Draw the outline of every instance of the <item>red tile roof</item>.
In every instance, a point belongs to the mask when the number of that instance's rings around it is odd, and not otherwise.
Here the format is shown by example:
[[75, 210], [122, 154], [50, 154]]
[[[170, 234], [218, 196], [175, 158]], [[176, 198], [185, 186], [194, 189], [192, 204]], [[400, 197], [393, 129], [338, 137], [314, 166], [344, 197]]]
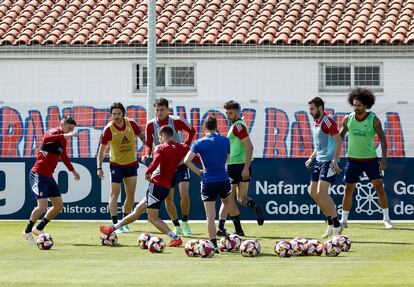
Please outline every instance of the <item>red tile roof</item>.
[[[183, 45], [198, 45], [273, 44], [320, 45], [351, 44], [355, 45], [374, 44], [414, 44], [414, 0], [254, 0], [157, 0], [157, 26], [156, 31], [158, 44]], [[147, 40], [147, 0], [1, 0], [0, 5], [0, 45], [45, 45], [49, 44], [86, 45], [145, 45]]]

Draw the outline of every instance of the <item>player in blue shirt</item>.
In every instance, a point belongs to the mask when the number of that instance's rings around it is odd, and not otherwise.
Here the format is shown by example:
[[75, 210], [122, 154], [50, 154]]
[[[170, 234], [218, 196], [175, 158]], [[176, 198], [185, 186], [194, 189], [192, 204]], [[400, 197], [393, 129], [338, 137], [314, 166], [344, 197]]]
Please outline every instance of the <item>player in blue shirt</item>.
[[[187, 167], [197, 175], [201, 177], [201, 197], [205, 208], [209, 238], [216, 248], [216, 253], [218, 253], [216, 234], [216, 227], [215, 223], [216, 215], [216, 208], [215, 210], [217, 196], [220, 196], [223, 205], [228, 208], [231, 217], [238, 216], [235, 199], [231, 196], [231, 186], [226, 169], [226, 162], [230, 152], [230, 142], [228, 138], [221, 136], [216, 133], [217, 125], [216, 117], [210, 116], [205, 121], [204, 126], [207, 132], [206, 136], [195, 141], [192, 145], [184, 160]], [[203, 169], [197, 168], [192, 162], [193, 158], [198, 154], [200, 157], [203, 165]]]

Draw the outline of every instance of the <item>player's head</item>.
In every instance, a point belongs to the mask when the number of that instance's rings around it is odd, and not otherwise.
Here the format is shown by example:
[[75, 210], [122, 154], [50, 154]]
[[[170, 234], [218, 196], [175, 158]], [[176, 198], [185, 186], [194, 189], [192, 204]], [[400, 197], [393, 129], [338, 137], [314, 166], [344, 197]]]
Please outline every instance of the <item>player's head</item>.
[[155, 110], [157, 118], [163, 120], [168, 117], [168, 109], [169, 103], [167, 99], [165, 98], [159, 98], [155, 100], [154, 105]]
[[211, 115], [209, 115], [206, 119], [204, 123], [204, 126], [206, 130], [210, 133], [212, 133], [216, 132], [217, 126], [217, 120], [215, 116]]
[[76, 122], [72, 117], [68, 116], [64, 116], [61, 121], [61, 126], [63, 133], [68, 133], [72, 132], [75, 128], [77, 124], [76, 123]]
[[309, 111], [309, 112], [314, 119], [319, 119], [324, 113], [324, 101], [319, 97], [315, 97], [308, 101]]
[[375, 97], [373, 93], [369, 89], [363, 88], [356, 88], [352, 90], [351, 91], [348, 96], [348, 101], [349, 103], [353, 108], [356, 115], [360, 115], [364, 113], [365, 113], [366, 110], [371, 108], [375, 103]]
[[125, 115], [125, 111], [126, 111], [123, 105], [119, 102], [116, 102], [111, 105], [110, 110], [111, 115], [114, 122], [119, 124], [123, 122], [123, 119]]
[[231, 100], [224, 104], [224, 107], [226, 114], [227, 117], [230, 122], [235, 122], [238, 118], [239, 120], [241, 108], [239, 103], [235, 101]]
[[159, 138], [160, 142], [160, 143], [164, 143], [169, 141], [172, 138], [174, 133], [172, 127], [168, 125], [165, 125], [161, 127], [158, 133]]

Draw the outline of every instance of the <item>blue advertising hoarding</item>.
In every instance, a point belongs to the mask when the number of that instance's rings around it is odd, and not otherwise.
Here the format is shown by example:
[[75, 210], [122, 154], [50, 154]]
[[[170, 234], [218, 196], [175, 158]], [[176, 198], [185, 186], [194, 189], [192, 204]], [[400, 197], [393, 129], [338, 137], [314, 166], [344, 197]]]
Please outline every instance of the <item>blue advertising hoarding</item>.
[[[260, 158], [254, 160], [252, 164], [253, 175], [249, 190], [249, 195], [262, 205], [266, 220], [318, 220], [323, 218], [320, 210], [310, 197], [308, 191], [310, 172], [304, 165], [305, 159], [266, 159]], [[109, 219], [108, 202], [110, 181], [108, 173], [109, 169], [108, 163], [104, 164], [105, 179], [101, 181], [96, 175], [96, 160], [92, 158], [84, 159], [71, 159], [82, 180], [76, 183], [61, 162], [55, 171], [55, 177], [59, 184], [64, 202], [64, 209], [57, 219], [82, 220]], [[35, 204], [28, 181], [28, 174], [35, 159], [1, 159], [0, 161], [0, 219], [27, 219]], [[391, 158], [384, 177], [385, 189], [388, 195], [391, 219], [405, 220], [414, 219], [414, 179], [412, 175], [413, 158]], [[354, 195], [353, 206], [349, 219], [354, 220], [374, 220], [382, 218], [381, 210], [378, 204], [378, 199], [372, 186], [367, 179], [363, 177], [357, 186]], [[201, 200], [199, 190], [199, 178], [192, 174], [190, 185], [191, 208], [190, 219], [205, 220], [204, 209]], [[337, 177], [336, 183], [331, 186], [330, 192], [340, 213], [342, 198], [345, 188], [342, 174]], [[143, 198], [148, 185], [143, 176], [146, 167], [140, 163], [136, 196], [136, 202]], [[240, 207], [241, 219], [255, 219], [254, 212], [244, 207]], [[179, 192], [175, 193], [175, 201], [179, 207]], [[168, 218], [163, 207], [162, 218]], [[118, 201], [120, 207], [123, 198]], [[344, 160], [340, 165], [344, 167]]]

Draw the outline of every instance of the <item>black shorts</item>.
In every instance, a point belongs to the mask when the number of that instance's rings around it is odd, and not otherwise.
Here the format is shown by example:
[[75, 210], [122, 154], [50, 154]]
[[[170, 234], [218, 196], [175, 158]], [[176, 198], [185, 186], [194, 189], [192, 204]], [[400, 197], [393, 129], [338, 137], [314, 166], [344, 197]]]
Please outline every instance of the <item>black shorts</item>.
[[137, 170], [139, 167], [138, 163], [132, 166], [119, 166], [110, 164], [111, 182], [118, 183], [122, 183], [123, 179], [124, 178], [128, 177], [137, 176]]
[[244, 168], [244, 164], [232, 164], [227, 166], [227, 170], [230, 180], [231, 184], [237, 184], [241, 182], [250, 182], [250, 181], [252, 174], [252, 170], [250, 165], [249, 169], [250, 176], [247, 180], [243, 180], [242, 176], [242, 172]]
[[170, 189], [155, 184], [151, 182], [150, 182], [146, 193], [147, 207], [147, 208], [156, 209], [160, 209], [161, 205], [161, 203], [167, 198]]
[[33, 193], [33, 195], [36, 200], [39, 199], [53, 197], [60, 197], [61, 195], [60, 191], [56, 182], [53, 177], [51, 178], [30, 171], [29, 177], [29, 181], [31, 189]]
[[189, 182], [190, 180], [190, 175], [189, 170], [186, 165], [183, 164], [179, 166], [172, 181], [172, 186], [171, 184], [172, 189], [176, 184], [178, 184], [182, 182]]
[[314, 164], [313, 171], [311, 177], [311, 181], [317, 182], [321, 180], [328, 182], [332, 184], [335, 183], [336, 174], [337, 174], [335, 170], [332, 165], [331, 161], [326, 161], [320, 162], [322, 161], [316, 161], [315, 166]]
[[370, 181], [377, 179], [383, 178], [379, 167], [379, 163], [378, 159], [374, 159], [365, 161], [359, 161], [347, 159], [344, 174], [345, 174], [344, 179], [345, 183], [356, 183], [360, 181], [360, 177], [364, 171]]
[[214, 182], [206, 183], [201, 182], [201, 197], [202, 201], [216, 201], [218, 195], [222, 199], [227, 198], [231, 193], [231, 185], [229, 180], [225, 180], [227, 181]]

